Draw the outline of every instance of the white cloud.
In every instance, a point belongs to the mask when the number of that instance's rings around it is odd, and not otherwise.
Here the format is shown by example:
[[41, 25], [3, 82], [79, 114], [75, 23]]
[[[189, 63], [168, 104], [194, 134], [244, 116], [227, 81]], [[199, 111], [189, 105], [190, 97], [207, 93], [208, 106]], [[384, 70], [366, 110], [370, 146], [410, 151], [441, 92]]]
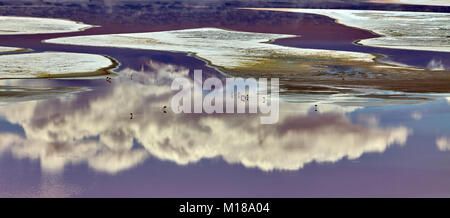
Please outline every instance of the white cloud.
[[411, 113], [411, 117], [415, 120], [421, 120], [423, 116], [422, 113], [419, 112], [419, 111], [415, 111]]
[[[247, 167], [254, 167], [265, 171], [276, 170], [297, 170], [312, 162], [335, 162], [344, 158], [355, 159], [366, 153], [375, 152], [382, 152], [394, 144], [404, 145], [411, 131], [404, 127], [379, 127], [375, 117], [368, 118], [369, 126], [354, 124], [345, 114], [358, 107], [346, 107], [318, 102], [308, 103], [281, 103], [280, 122], [276, 125], [260, 125], [259, 116], [250, 114], [236, 115], [194, 115], [162, 113], [162, 105], [170, 105], [170, 97], [175, 93], [170, 90], [170, 78], [177, 76], [188, 76], [188, 69], [148, 62], [155, 72], [139, 72], [128, 69], [122, 72], [113, 81], [107, 92], [98, 96], [87, 95], [70, 99], [23, 103], [0, 108], [0, 111], [9, 122], [21, 125], [24, 129], [26, 137], [1, 133], [0, 148], [10, 151], [15, 158], [24, 158], [39, 161], [44, 172], [60, 173], [66, 165], [85, 163], [93, 170], [113, 174], [136, 166], [144, 162], [150, 155], [182, 165], [198, 162], [203, 159], [220, 157], [229, 163], [242, 164]], [[138, 141], [143, 147], [133, 147], [133, 140]], [[319, 104], [319, 112], [313, 112], [314, 104]], [[130, 113], [134, 113], [134, 119], [130, 120]], [[327, 103], [332, 102], [332, 97], [328, 97]], [[129, 80], [132, 72], [134, 80]], [[79, 101], [83, 101], [82, 108]], [[314, 117], [310, 113], [317, 113]]]
[[441, 137], [437, 139], [436, 140], [436, 145], [440, 151], [449, 151], [450, 149], [450, 139], [447, 137]]
[[428, 63], [427, 68], [434, 71], [441, 71], [445, 70], [445, 69], [444, 65], [443, 65], [441, 60], [437, 60], [433, 59]]

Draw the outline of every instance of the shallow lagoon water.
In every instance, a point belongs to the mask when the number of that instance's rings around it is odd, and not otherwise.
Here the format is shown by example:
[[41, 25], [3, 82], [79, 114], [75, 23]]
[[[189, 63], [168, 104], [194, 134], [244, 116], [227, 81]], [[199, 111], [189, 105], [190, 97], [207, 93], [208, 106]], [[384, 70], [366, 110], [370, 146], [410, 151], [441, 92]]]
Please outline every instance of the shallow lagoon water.
[[[450, 137], [450, 104], [444, 94], [423, 95], [436, 101], [405, 100], [395, 103], [376, 103], [380, 98], [356, 98], [352, 93], [347, 96], [333, 95], [294, 94], [281, 96], [288, 101], [281, 105], [280, 124], [259, 127], [258, 116], [177, 115], [162, 112], [162, 106], [167, 104], [170, 82], [164, 78], [174, 74], [191, 78], [193, 69], [200, 69], [212, 76], [223, 77], [220, 73], [206, 66], [204, 62], [184, 55], [167, 52], [41, 44], [39, 40], [52, 37], [89, 34], [89, 30], [82, 33], [31, 36], [0, 37], [8, 42], [6, 46], [31, 48], [37, 51], [59, 51], [104, 54], [114, 58], [121, 63], [110, 84], [103, 77], [95, 79], [7, 80], [0, 81], [1, 87], [71, 87], [83, 91], [69, 91], [48, 99], [31, 100], [0, 106], [0, 153], [0, 196], [57, 196], [192, 197], [299, 197], [322, 196], [446, 196], [450, 194], [449, 179], [449, 152], [437, 143], [441, 138]], [[404, 51], [396, 50], [397, 55], [415, 64], [414, 55], [423, 54], [445, 58], [447, 54], [415, 52], [402, 55]], [[352, 46], [348, 43], [337, 42], [329, 47]], [[135, 74], [133, 81], [128, 77], [129, 73]], [[98, 32], [111, 30], [98, 28]], [[130, 120], [130, 112], [136, 117]], [[386, 48], [378, 51], [392, 51]]]
[[[316, 113], [312, 104], [295, 104], [294, 108], [281, 107], [281, 117], [288, 116], [290, 120], [283, 120], [277, 125], [257, 126], [258, 117], [238, 116], [180, 116], [162, 112], [160, 99], [152, 97], [156, 88], [142, 92], [149, 85], [143, 85], [139, 88], [126, 78], [116, 78], [111, 86], [56, 99], [36, 102], [29, 102], [2, 107], [1, 131], [2, 139], [1, 178], [2, 196], [95, 196], [210, 197], [268, 197], [332, 196], [448, 196], [448, 151], [437, 146], [437, 139], [450, 136], [450, 131], [448, 127], [450, 106], [446, 99], [421, 104], [359, 107], [360, 108], [330, 105], [318, 102], [319, 108]], [[129, 120], [129, 111], [135, 112], [135, 119]], [[129, 93], [136, 93], [135, 100]], [[145, 98], [145, 104], [138, 104]], [[242, 142], [243, 135], [247, 141]], [[115, 103], [121, 107], [115, 108]]]

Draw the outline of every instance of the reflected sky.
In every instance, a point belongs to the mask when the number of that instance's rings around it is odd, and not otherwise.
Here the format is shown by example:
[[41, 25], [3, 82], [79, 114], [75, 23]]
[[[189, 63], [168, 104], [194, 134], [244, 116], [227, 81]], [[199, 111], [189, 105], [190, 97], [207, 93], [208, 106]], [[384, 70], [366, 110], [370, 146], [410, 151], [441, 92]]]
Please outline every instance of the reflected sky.
[[[311, 162], [335, 162], [345, 157], [356, 159], [366, 152], [381, 152], [393, 144], [404, 145], [410, 130], [402, 126], [380, 128], [375, 117], [361, 117], [360, 120], [367, 120], [367, 125], [355, 124], [345, 116], [345, 112], [350, 112], [358, 107], [334, 105], [332, 101], [323, 105], [319, 102], [290, 104], [282, 102], [280, 121], [277, 125], [260, 125], [258, 116], [249, 114], [214, 115], [182, 114], [164, 113], [163, 106], [170, 105], [170, 100], [174, 94], [170, 87], [171, 81], [177, 77], [189, 77], [189, 70], [178, 66], [157, 64], [151, 61], [147, 65], [155, 70], [151, 72], [140, 72], [125, 68], [114, 80], [112, 84], [102, 87], [101, 94], [82, 93], [71, 98], [66, 97], [44, 101], [37, 101], [11, 105], [0, 111], [7, 123], [19, 125], [25, 130], [25, 136], [9, 133], [2, 134], [1, 148], [12, 153], [14, 157], [36, 160], [40, 163], [44, 171], [61, 172], [67, 164], [87, 163], [92, 169], [113, 174], [140, 164], [150, 155], [163, 160], [169, 160], [181, 165], [198, 162], [202, 159], [219, 157], [230, 163], [240, 163], [247, 167], [254, 167], [264, 171], [279, 170], [297, 170]], [[320, 107], [316, 113], [314, 104], [319, 104]], [[328, 146], [337, 141], [336, 146]], [[128, 115], [133, 113], [133, 119]]]
[[[90, 87], [91, 91], [68, 94], [46, 100], [34, 100], [0, 107], [1, 165], [0, 193], [4, 196], [62, 197], [75, 196], [150, 196], [160, 197], [217, 196], [259, 197], [264, 196], [387, 196], [393, 195], [413, 196], [445, 194], [446, 183], [438, 181], [450, 179], [444, 173], [450, 169], [446, 167], [450, 129], [447, 124], [450, 119], [450, 102], [445, 98], [427, 103], [385, 106], [366, 106], [342, 104], [339, 98], [299, 103], [280, 102], [280, 122], [275, 125], [259, 125], [259, 116], [246, 114], [242, 115], [197, 115], [164, 113], [162, 107], [168, 104], [173, 93], [169, 86], [174, 77], [185, 77], [191, 79], [189, 69], [179, 65], [164, 63], [142, 57], [142, 71], [125, 66], [113, 78], [112, 83], [106, 83], [103, 78], [78, 82]], [[49, 83], [68, 82], [56, 80]], [[130, 119], [130, 112], [135, 116]]]
[[[285, 89], [299, 84], [283, 84], [281, 92], [280, 121], [275, 125], [260, 125], [260, 114], [211, 114], [173, 114], [170, 109], [165, 114], [163, 107], [170, 106], [170, 99], [176, 93], [170, 90], [171, 81], [177, 77], [193, 78], [193, 69], [202, 69], [205, 75], [223, 79], [224, 75], [206, 66], [203, 61], [181, 54], [158, 51], [55, 45], [41, 43], [45, 38], [82, 35], [158, 31], [189, 28], [213, 27], [244, 31], [302, 35], [296, 38], [277, 40], [275, 44], [306, 48], [319, 48], [374, 53], [388, 55], [390, 61], [425, 67], [433, 60], [448, 67], [449, 53], [376, 48], [352, 45], [353, 40], [374, 37], [371, 33], [336, 24], [330, 19], [322, 16], [272, 12], [254, 12], [220, 8], [220, 10], [196, 9], [183, 11], [183, 19], [174, 19], [172, 15], [178, 9], [170, 8], [149, 19], [153, 9], [146, 9], [140, 14], [130, 8], [111, 5], [103, 19], [92, 12], [98, 9], [83, 6], [80, 13], [75, 14], [76, 6], [44, 10], [35, 8], [11, 10], [3, 6], [0, 11], [9, 15], [30, 15], [68, 18], [102, 26], [78, 33], [25, 36], [0, 36], [1, 46], [32, 48], [34, 52], [49, 51], [77, 52], [107, 55], [119, 61], [120, 65], [111, 76], [111, 83], [105, 82], [105, 77], [66, 79], [0, 80], [0, 196], [13, 197], [329, 197], [450, 196], [450, 101], [447, 94], [407, 93], [386, 91], [368, 87], [327, 87], [311, 86], [307, 91], [287, 93]], [[418, 6], [390, 6], [397, 10], [407, 8], [424, 9]], [[441, 11], [446, 9], [429, 7], [429, 10]]]

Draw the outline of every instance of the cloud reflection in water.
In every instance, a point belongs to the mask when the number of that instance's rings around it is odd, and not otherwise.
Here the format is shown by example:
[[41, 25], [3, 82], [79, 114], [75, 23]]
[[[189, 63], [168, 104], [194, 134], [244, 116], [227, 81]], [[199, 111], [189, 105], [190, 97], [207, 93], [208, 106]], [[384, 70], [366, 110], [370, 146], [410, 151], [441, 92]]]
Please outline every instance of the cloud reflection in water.
[[[147, 63], [151, 70], [142, 73], [131, 69], [123, 69], [104, 90], [83, 93], [71, 98], [63, 98], [44, 101], [35, 101], [1, 107], [0, 112], [9, 122], [21, 125], [25, 132], [25, 136], [9, 133], [0, 133], [0, 152], [11, 152], [14, 158], [38, 160], [44, 172], [55, 173], [63, 171], [66, 165], [87, 163], [90, 168], [105, 173], [114, 174], [141, 164], [150, 156], [184, 165], [197, 162], [206, 158], [221, 158], [229, 164], [240, 164], [265, 171], [278, 170], [297, 170], [312, 162], [335, 162], [344, 158], [355, 159], [368, 152], [383, 152], [388, 147], [395, 144], [404, 145], [411, 131], [405, 127], [381, 127], [374, 121], [371, 125], [355, 124], [345, 114], [357, 108], [326, 104], [320, 105], [320, 112], [313, 112], [315, 103], [280, 103], [280, 122], [276, 125], [260, 125], [258, 116], [254, 114], [233, 115], [180, 114], [162, 113], [162, 105], [168, 105], [174, 92], [170, 90], [170, 84], [174, 77], [189, 77], [189, 70], [178, 66], [161, 64], [151, 61]], [[130, 120], [130, 113], [134, 113], [134, 118]], [[133, 73], [133, 80], [129, 79]]]

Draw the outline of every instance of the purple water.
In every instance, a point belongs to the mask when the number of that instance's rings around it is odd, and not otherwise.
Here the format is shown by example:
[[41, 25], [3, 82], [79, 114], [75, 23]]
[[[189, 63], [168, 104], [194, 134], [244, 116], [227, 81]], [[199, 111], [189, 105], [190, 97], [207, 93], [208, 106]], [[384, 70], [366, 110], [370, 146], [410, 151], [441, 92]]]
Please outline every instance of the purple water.
[[[230, 15], [206, 16], [212, 14], [203, 12], [185, 22], [174, 22], [167, 18], [158, 23], [139, 19], [139, 25], [105, 23], [102, 27], [76, 33], [23, 36], [0, 36], [0, 45], [30, 48], [35, 51], [64, 51], [108, 55], [121, 63], [111, 85], [103, 77], [96, 79], [24, 80], [2, 81], [2, 85], [58, 87], [85, 87], [89, 91], [37, 101], [28, 101], [0, 106], [0, 196], [44, 197], [49, 196], [72, 197], [285, 197], [434, 196], [450, 196], [450, 161], [448, 152], [450, 136], [450, 100], [445, 99], [417, 104], [383, 105], [354, 108], [344, 113], [341, 107], [326, 109], [327, 105], [318, 104], [318, 113], [309, 105], [305, 112], [304, 104], [281, 108], [281, 116], [288, 117], [277, 124], [267, 126], [251, 125], [258, 118], [253, 116], [185, 115], [163, 114], [160, 108], [170, 96], [156, 93], [171, 83], [147, 84], [154, 76], [163, 75], [165, 69], [192, 73], [193, 69], [200, 69], [212, 76], [223, 77], [220, 73], [206, 66], [204, 62], [186, 55], [159, 51], [57, 45], [41, 43], [44, 39], [65, 36], [179, 29], [198, 27], [216, 27], [261, 32], [300, 34], [301, 38], [276, 41], [282, 45], [306, 48], [318, 48], [386, 54], [392, 61], [423, 67], [432, 59], [441, 59], [446, 66], [450, 65], [448, 53], [362, 47], [350, 43], [356, 39], [374, 37], [370, 33], [341, 26], [322, 16], [285, 14], [277, 12], [262, 13], [231, 10]], [[81, 16], [78, 20], [92, 24], [101, 24], [102, 20]], [[147, 155], [135, 162], [129, 160], [141, 151]], [[126, 76], [127, 71], [135, 71], [135, 80], [131, 81]], [[136, 115], [135, 119], [129, 120], [130, 111]], [[303, 26], [312, 26], [305, 31]], [[304, 95], [292, 97], [302, 99]], [[60, 138], [67, 135], [74, 138]], [[208, 119], [216, 121], [213, 125]]]

